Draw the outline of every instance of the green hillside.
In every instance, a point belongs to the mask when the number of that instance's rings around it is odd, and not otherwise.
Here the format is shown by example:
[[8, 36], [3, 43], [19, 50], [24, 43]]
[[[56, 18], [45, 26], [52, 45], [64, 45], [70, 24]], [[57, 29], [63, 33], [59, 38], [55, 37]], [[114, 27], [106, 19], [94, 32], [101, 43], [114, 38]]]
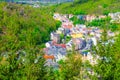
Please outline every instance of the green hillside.
[[88, 1], [81, 3], [67, 3], [59, 5], [55, 8], [55, 11], [61, 13], [68, 13], [72, 14], [70, 13], [77, 14], [89, 14], [87, 13], [92, 14], [106, 14], [110, 12], [113, 12], [120, 11], [120, 7], [119, 3], [120, 5], [120, 0], [88, 0]]
[[[42, 56], [41, 47], [43, 47], [43, 43], [44, 43], [49, 40], [49, 35], [51, 31], [56, 30], [57, 26], [58, 28], [60, 24], [60, 22], [56, 21], [53, 19], [51, 14], [45, 12], [47, 12], [46, 10], [38, 9], [33, 8], [29, 6], [18, 4], [8, 3], [10, 4], [5, 3], [1, 3], [0, 6], [0, 80], [38, 80], [43, 78], [45, 73], [44, 63], [44, 59], [40, 57]], [[35, 59], [38, 63], [36, 65], [34, 62]]]
[[54, 30], [58, 27], [60, 23], [54, 20], [53, 19], [51, 15], [47, 13], [46, 12], [45, 10], [35, 9], [31, 7], [27, 6], [18, 5], [14, 4], [9, 4], [3, 3], [5, 4], [0, 4], [0, 45], [5, 47], [0, 47], [0, 52], [9, 51], [13, 50], [16, 51], [20, 49], [22, 49], [39, 46], [44, 42], [48, 41], [49, 39], [49, 33], [53, 30]]

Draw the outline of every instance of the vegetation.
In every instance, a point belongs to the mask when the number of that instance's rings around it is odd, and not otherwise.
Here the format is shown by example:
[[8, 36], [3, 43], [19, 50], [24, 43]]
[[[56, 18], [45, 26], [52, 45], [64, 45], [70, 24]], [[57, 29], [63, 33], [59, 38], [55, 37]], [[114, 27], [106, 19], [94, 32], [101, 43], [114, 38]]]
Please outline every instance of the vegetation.
[[[70, 53], [71, 54], [67, 55], [67, 58], [68, 59], [59, 61], [60, 69], [54, 71], [52, 68], [51, 70], [49, 71], [53, 73], [50, 73], [51, 76], [48, 76], [47, 79], [49, 80], [53, 80], [51, 79], [56, 80], [68, 80], [66, 79], [71, 80], [82, 79], [81, 75], [83, 75], [79, 72], [82, 71], [82, 64], [81, 55], [80, 54], [72, 53], [74, 52]], [[52, 72], [53, 70], [54, 72]]]
[[75, 16], [74, 16], [69, 20], [72, 20], [74, 25], [79, 24], [85, 24], [85, 20], [81, 20], [79, 19]]
[[106, 14], [106, 15], [111, 12], [115, 12], [120, 11], [120, 4], [119, 6], [120, 2], [119, 0], [75, 0], [75, 3], [67, 3], [59, 5], [56, 7], [55, 6], [55, 11], [61, 13], [76, 14]]
[[59, 28], [60, 22], [56, 21], [54, 21], [51, 15], [47, 14], [46, 14], [44, 10], [40, 10], [31, 8], [32, 7], [25, 6], [20, 7], [20, 5], [10, 4], [1, 4], [0, 11], [1, 12], [0, 16], [1, 23], [0, 21], [1, 36], [0, 34], [1, 39], [0, 42], [1, 46], [5, 46], [1, 48], [0, 47], [0, 51], [4, 52], [5, 50], [9, 51], [14, 49], [14, 51], [16, 51], [20, 49], [26, 48], [27, 49], [31, 47], [34, 47], [39, 46], [44, 42], [48, 41], [49, 40], [49, 36], [50, 31], [55, 30], [58, 26]]
[[43, 52], [41, 51], [42, 47], [41, 49], [43, 43], [49, 40], [49, 33], [59, 27], [60, 23], [61, 22], [56, 21], [53, 19], [51, 14], [50, 13], [46, 13], [46, 11], [41, 9], [37, 9], [27, 6], [9, 3], [10, 4], [5, 3], [1, 3], [0, 6], [0, 79], [3, 80], [34, 80], [41, 79], [43, 80], [47, 70], [46, 69], [45, 65], [44, 67], [45, 60], [42, 58], [41, 57], [43, 56]]
[[[53, 19], [52, 16], [54, 12], [80, 14], [94, 14], [92, 13], [99, 14], [108, 14], [108, 12], [112, 12], [119, 11], [120, 4], [119, 0], [84, 0], [76, 0], [76, 2], [74, 3], [68, 3], [52, 6], [49, 8], [47, 7], [38, 9], [25, 5], [16, 4], [8, 3], [10, 4], [5, 3], [1, 3], [0, 6], [0, 80], [80, 80], [85, 79], [87, 78], [93, 80], [99, 80], [99, 78], [103, 80], [120, 80], [120, 48], [120, 35], [116, 36], [114, 37], [116, 38], [109, 38], [107, 35], [107, 30], [110, 29], [114, 30], [118, 29], [119, 31], [119, 24], [115, 24], [109, 23], [109, 18], [97, 20], [93, 20], [92, 22], [88, 23], [86, 23], [90, 26], [96, 26], [103, 27], [104, 31], [102, 38], [101, 36], [102, 41], [98, 43], [97, 47], [93, 46], [93, 54], [97, 54], [100, 57], [98, 61], [98, 64], [94, 65], [95, 66], [89, 64], [89, 62], [85, 62], [82, 60], [82, 56], [74, 50], [69, 54], [67, 56], [66, 61], [62, 60], [58, 62], [59, 64], [59, 69], [56, 70], [52, 67], [48, 67], [44, 65], [45, 61], [42, 56], [43, 56], [43, 52], [41, 51], [43, 46], [43, 43], [49, 40], [49, 33], [59, 27], [61, 23]], [[70, 19], [76, 24], [81, 23], [85, 23], [80, 21], [75, 17], [74, 17]], [[93, 70], [93, 76], [92, 74], [87, 72], [87, 68], [90, 68], [92, 72]], [[114, 43], [110, 42], [107, 41], [111, 39], [114, 39]], [[70, 37], [69, 38], [68, 36], [66, 41], [69, 41]], [[61, 35], [61, 39], [65, 36]]]
[[119, 47], [120, 45], [118, 45], [119, 43], [120, 38], [118, 35], [118, 37], [115, 41], [115, 43], [109, 42], [107, 41], [111, 39], [105, 35], [107, 33], [105, 32], [103, 36], [103, 39], [102, 40], [98, 45], [95, 50], [95, 53], [101, 57], [98, 62], [98, 64], [93, 67], [95, 73], [97, 73], [97, 75], [92, 76], [92, 80], [94, 77], [94, 79], [98, 77], [98, 75], [100, 79], [105, 80], [110, 80], [108, 79], [113, 80], [119, 80], [120, 78], [117, 76], [120, 76], [119, 72], [118, 72], [120, 69], [120, 68], [117, 68], [120, 66], [119, 64], [120, 60], [119, 62], [120, 59], [118, 58], [120, 54], [118, 53], [120, 52]]
[[110, 23], [110, 19], [111, 20], [108, 16], [107, 18], [100, 19], [96, 19], [90, 22], [85, 23], [88, 25], [86, 26], [94, 26], [99, 27], [103, 29], [107, 27], [107, 29], [109, 29], [113, 31], [114, 31], [118, 30], [120, 25], [115, 23]]

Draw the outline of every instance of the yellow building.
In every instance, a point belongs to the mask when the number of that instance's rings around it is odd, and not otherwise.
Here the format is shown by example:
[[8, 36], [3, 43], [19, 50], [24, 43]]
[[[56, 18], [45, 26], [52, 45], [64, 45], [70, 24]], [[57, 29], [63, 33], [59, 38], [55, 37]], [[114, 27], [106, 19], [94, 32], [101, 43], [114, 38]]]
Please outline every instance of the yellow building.
[[82, 38], [83, 36], [83, 34], [81, 33], [75, 33], [71, 34], [71, 37], [74, 38]]

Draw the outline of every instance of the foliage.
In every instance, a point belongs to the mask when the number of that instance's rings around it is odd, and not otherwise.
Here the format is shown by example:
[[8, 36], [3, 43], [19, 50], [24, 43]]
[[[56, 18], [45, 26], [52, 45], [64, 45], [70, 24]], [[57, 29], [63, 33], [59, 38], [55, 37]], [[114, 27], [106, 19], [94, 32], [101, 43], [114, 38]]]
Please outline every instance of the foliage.
[[82, 64], [81, 55], [77, 53], [73, 53], [72, 55], [71, 53], [67, 55], [67, 59], [65, 60], [61, 60], [57, 63], [59, 63], [59, 69], [58, 70], [54, 70], [54, 68], [49, 68], [48, 71], [49, 74], [47, 74], [46, 79], [49, 80], [71, 80], [82, 79], [81, 75], [82, 76], [81, 70], [82, 72]]
[[108, 16], [107, 18], [100, 19], [96, 19], [90, 22], [86, 23], [88, 27], [89, 26], [94, 26], [102, 28], [102, 29], [107, 28], [113, 30], [111, 31], [116, 31], [117, 30], [119, 25], [114, 23], [110, 23], [110, 19], [111, 20]]
[[53, 19], [50, 13], [46, 13], [46, 11], [42, 9], [36, 9], [26, 5], [17, 4], [9, 3], [1, 3], [0, 6], [0, 79], [3, 80], [44, 80], [44, 78], [47, 73], [46, 67], [44, 66], [45, 60], [42, 58], [43, 54], [40, 49], [41, 49], [41, 45], [45, 42], [49, 40], [49, 33], [57, 28], [58, 28], [61, 23]]
[[75, 3], [83, 3], [89, 1], [87, 0], [74, 0]]
[[70, 80], [74, 80], [76, 78], [81, 78], [81, 73], [80, 73], [82, 65], [81, 62], [82, 64], [81, 59], [81, 55], [79, 54], [70, 54], [70, 56], [69, 54], [66, 61], [65, 59], [64, 63], [63, 61], [61, 65], [60, 63], [59, 77], [57, 77], [61, 80], [66, 80], [66, 79]]
[[[44, 13], [44, 10], [40, 10], [31, 8], [32, 7], [24, 6], [20, 7], [20, 5], [10, 4], [5, 4], [5, 7], [4, 5], [3, 7], [1, 3], [1, 9], [0, 11], [2, 12], [0, 15], [2, 15], [0, 19], [1, 19], [0, 25], [1, 33], [4, 33], [0, 35], [1, 39], [0, 42], [1, 46], [5, 46], [3, 47], [1, 47], [0, 50], [2, 52], [7, 50], [8, 51], [15, 49], [14, 50], [16, 51], [20, 49], [26, 48], [30, 48], [30, 46], [38, 46], [42, 44], [42, 43], [47, 41], [49, 40], [49, 36], [48, 36], [50, 32], [51, 31], [56, 29], [61, 23], [57, 21], [54, 21], [51, 15]], [[11, 49], [10, 47], [11, 45]]]
[[[2, 59], [0, 62], [0, 79], [3, 80], [9, 80], [7, 79], [12, 80], [19, 80], [23, 79], [24, 80], [29, 80], [27, 79], [32, 80], [43, 79], [46, 73], [45, 71], [46, 67], [44, 66], [45, 60], [41, 58], [37, 59], [39, 61], [36, 63], [34, 62], [37, 56], [36, 54], [35, 56], [35, 52], [29, 50], [25, 51], [30, 53], [29, 54], [25, 53], [25, 56], [21, 56], [22, 52], [22, 51], [18, 54], [13, 53], [11, 52], [12, 53], [7, 53], [6, 55], [8, 55], [8, 57], [3, 56], [1, 57]], [[38, 52], [40, 57], [41, 55], [42, 57], [42, 53], [40, 52]], [[6, 53], [3, 53], [4, 56], [5, 54]]]
[[80, 20], [75, 16], [74, 16], [69, 20], [72, 20], [74, 25], [79, 24], [85, 24], [85, 20]]
[[97, 26], [102, 27], [105, 23], [105, 19], [96, 19], [88, 23], [88, 26]]
[[[101, 43], [98, 43], [97, 47], [95, 47], [94, 52], [95, 53], [100, 56], [100, 58], [95, 66], [92, 66], [87, 62], [83, 64], [81, 59], [82, 59], [80, 54], [79, 53], [77, 54], [75, 50], [70, 54], [68, 54], [66, 60], [64, 61], [61, 60], [59, 63], [59, 67], [61, 67], [57, 70], [55, 70], [51, 67], [47, 68], [49, 67], [44, 66], [45, 62], [45, 60], [41, 57], [43, 56], [43, 52], [41, 52], [41, 46], [44, 46], [43, 43], [49, 40], [49, 33], [57, 28], [58, 28], [61, 23], [57, 21], [53, 20], [52, 16], [55, 11], [63, 13], [84, 14], [88, 13], [91, 14], [95, 13], [96, 14], [103, 14], [103, 13], [107, 15], [109, 11], [110, 12], [119, 11], [119, 0], [89, 0], [87, 1], [79, 4], [79, 2], [75, 3], [76, 4], [68, 3], [62, 4], [44, 8], [36, 9], [28, 6], [12, 4], [2, 3], [0, 5], [0, 80], [80, 80], [78, 79], [83, 80], [84, 70], [87, 67], [92, 68], [95, 74], [96, 75], [87, 75], [93, 80], [98, 80], [98, 77], [102, 79], [103, 80], [120, 80], [120, 53], [120, 36], [118, 36], [114, 43], [107, 43], [110, 38], [108, 38], [107, 34], [107, 30], [104, 30], [105, 32], [102, 37], [101, 39], [102, 39]], [[106, 18], [107, 19], [102, 19], [94, 20], [87, 25], [91, 26], [99, 26], [103, 28], [111, 29], [113, 30], [118, 29], [118, 24], [109, 23], [110, 19]], [[74, 17], [70, 19], [76, 24], [84, 23], [77, 19], [77, 17]], [[67, 41], [69, 41], [70, 37], [69, 38], [68, 36]], [[63, 37], [63, 35], [60, 36]]]
[[66, 42], [69, 42], [71, 40], [71, 36], [66, 36]]
[[120, 76], [119, 72], [120, 70], [119, 66], [120, 66], [119, 64], [120, 62], [119, 56], [120, 54], [119, 55], [120, 49], [119, 47], [120, 45], [118, 45], [119, 43], [120, 37], [119, 35], [116, 41], [115, 39], [115, 43], [114, 43], [109, 42], [108, 44], [108, 40], [111, 39], [107, 37], [106, 32], [105, 32], [103, 36], [102, 40], [98, 45], [95, 50], [95, 53], [100, 56], [99, 61], [97, 65], [93, 66], [94, 72], [98, 74], [93, 76], [94, 78], [98, 78], [98, 77], [102, 79], [103, 80], [119, 80], [120, 78], [117, 76]]
[[64, 34], [60, 34], [60, 38], [61, 40], [64, 39]]
[[67, 14], [65, 13], [70, 14], [79, 14], [82, 12], [80, 11], [85, 12], [82, 14], [86, 13], [84, 14], [108, 14], [108, 12], [115, 12], [120, 11], [120, 4], [119, 6], [120, 2], [119, 0], [77, 0], [73, 3], [68, 3], [60, 4], [59, 6], [55, 7], [55, 11], [60, 13], [64, 13]]

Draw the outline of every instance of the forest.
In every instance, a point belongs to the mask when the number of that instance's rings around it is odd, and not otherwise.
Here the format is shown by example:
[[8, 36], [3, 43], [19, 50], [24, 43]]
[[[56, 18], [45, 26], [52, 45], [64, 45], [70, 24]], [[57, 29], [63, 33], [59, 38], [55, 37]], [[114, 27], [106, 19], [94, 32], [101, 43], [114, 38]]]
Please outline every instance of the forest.
[[[7, 79], [14, 80], [20, 79], [25, 80], [30, 80], [30, 79], [35, 80], [37, 78], [35, 77], [33, 79], [31, 75], [33, 74], [36, 76], [39, 75], [40, 75], [39, 77], [43, 74], [41, 73], [39, 74], [39, 65], [40, 67], [44, 63], [44, 59], [39, 62], [43, 62], [42, 63], [34, 65], [34, 61], [38, 56], [38, 60], [42, 54], [41, 50], [44, 46], [43, 42], [44, 43], [49, 40], [49, 33], [57, 28], [58, 28], [61, 23], [59, 21], [55, 21], [52, 17], [52, 14], [41, 9], [35, 9], [29, 6], [25, 5], [10, 3], [0, 3], [0, 56], [0, 79], [5, 80], [9, 80]], [[23, 61], [21, 61], [21, 57], [25, 58], [25, 62]], [[35, 72], [36, 73], [32, 73], [31, 70], [34, 70]], [[31, 65], [31, 69], [28, 70], [28, 67], [30, 68]], [[31, 72], [27, 72], [27, 71], [30, 71]], [[16, 59], [20, 58], [19, 59], [19, 60]], [[30, 76], [29, 77], [29, 78], [26, 77]], [[42, 71], [40, 70], [42, 72], [44, 71]]]
[[80, 14], [97, 14], [95, 15], [103, 14], [107, 15], [108, 13], [113, 12], [120, 11], [120, 7], [119, 3], [120, 5], [120, 0], [74, 0], [74, 2], [57, 5], [57, 7], [55, 7], [55, 11], [61, 13], [65, 13], [63, 14], [67, 13], [72, 14], [77, 14], [75, 15]]

